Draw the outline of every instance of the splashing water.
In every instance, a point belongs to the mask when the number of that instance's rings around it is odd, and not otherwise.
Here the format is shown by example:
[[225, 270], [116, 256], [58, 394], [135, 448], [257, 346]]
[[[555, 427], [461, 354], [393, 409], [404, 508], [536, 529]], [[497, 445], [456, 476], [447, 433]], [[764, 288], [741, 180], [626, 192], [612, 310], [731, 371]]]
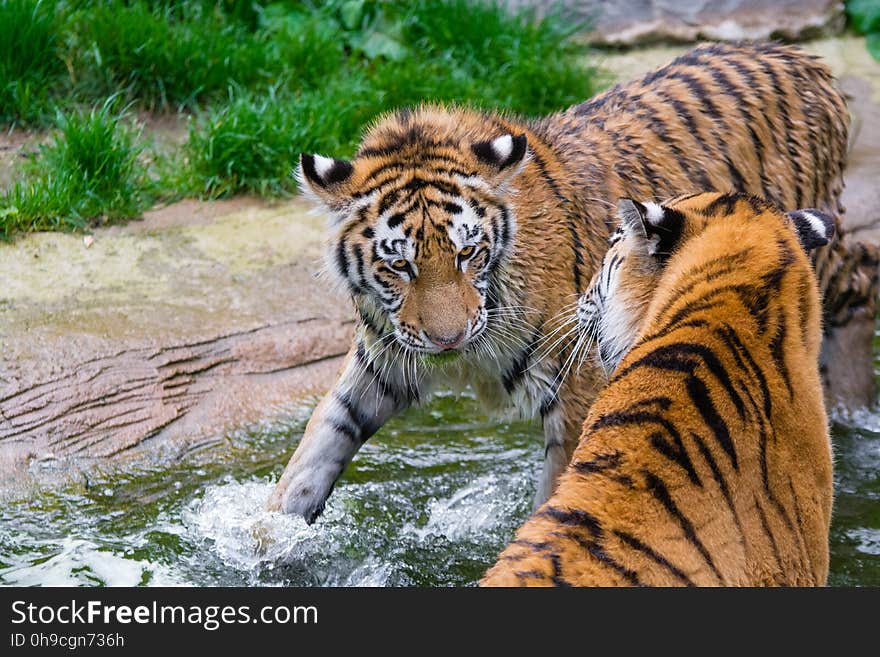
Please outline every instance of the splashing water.
[[288, 421], [254, 427], [228, 436], [222, 449], [202, 455], [199, 461], [90, 482], [89, 488], [73, 487], [8, 504], [0, 516], [0, 584], [115, 585], [320, 585], [324, 586], [461, 585], [474, 583], [529, 511], [541, 457], [540, 431], [535, 424], [494, 422], [480, 415], [472, 399], [441, 396], [427, 408], [415, 410], [391, 422], [375, 440], [365, 446], [342, 478], [320, 519], [310, 527], [301, 519], [264, 510], [275, 480], [302, 431], [307, 413], [291, 413]]
[[[390, 422], [355, 458], [331, 497], [323, 516], [311, 527], [300, 519], [265, 511], [265, 503], [304, 426], [309, 409], [292, 410], [284, 420], [262, 424], [221, 437], [216, 447], [184, 462], [132, 472], [5, 503], [0, 508], [0, 585], [232, 585], [438, 586], [474, 584], [529, 512], [543, 452], [537, 423], [499, 423], [482, 416], [472, 399], [445, 395]], [[835, 509], [831, 537], [831, 585], [880, 585], [880, 413], [865, 411], [835, 420], [832, 430], [835, 449]]]

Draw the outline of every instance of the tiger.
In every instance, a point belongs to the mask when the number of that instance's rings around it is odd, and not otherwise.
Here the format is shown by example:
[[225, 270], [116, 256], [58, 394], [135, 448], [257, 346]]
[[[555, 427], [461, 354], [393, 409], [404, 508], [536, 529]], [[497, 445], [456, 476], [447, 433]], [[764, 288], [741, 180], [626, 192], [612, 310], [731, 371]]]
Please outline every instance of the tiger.
[[829, 567], [828, 537], [832, 507], [832, 453], [818, 365], [822, 314], [817, 284], [806, 253], [831, 241], [835, 219], [814, 208], [784, 213], [765, 200], [747, 195], [715, 192], [681, 196], [663, 204], [622, 199], [619, 204], [620, 223], [601, 266], [579, 304], [578, 321], [595, 338], [600, 365], [613, 375], [592, 406], [573, 457], [552, 497], [522, 526], [480, 583], [485, 586], [701, 586], [824, 585]]
[[[540, 419], [543, 430], [543, 465], [535, 496], [535, 506], [547, 499], [577, 444], [583, 420], [603, 381], [602, 372], [579, 351], [572, 312], [604, 255], [615, 209], [607, 199], [661, 197], [702, 189], [732, 190], [760, 195], [783, 207], [813, 207], [838, 218], [849, 120], [845, 103], [826, 66], [795, 48], [772, 43], [702, 45], [636, 81], [613, 87], [589, 101], [535, 120], [462, 107], [429, 104], [392, 111], [368, 127], [353, 160], [303, 153], [297, 172], [300, 189], [328, 219], [330, 237], [323, 270], [353, 301], [356, 323], [352, 344], [333, 386], [316, 407], [293, 454], [269, 497], [267, 509], [299, 515], [311, 524], [320, 515], [335, 484], [361, 446], [392, 417], [428, 398], [434, 389], [469, 386], [487, 411]], [[847, 304], [859, 304], [861, 297], [850, 295]]]

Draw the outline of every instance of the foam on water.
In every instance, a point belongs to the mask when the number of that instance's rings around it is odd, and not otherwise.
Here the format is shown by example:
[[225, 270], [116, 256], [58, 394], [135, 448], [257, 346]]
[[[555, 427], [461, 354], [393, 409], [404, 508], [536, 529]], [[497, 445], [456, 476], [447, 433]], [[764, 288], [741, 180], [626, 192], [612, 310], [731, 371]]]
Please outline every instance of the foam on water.
[[871, 409], [867, 408], [862, 408], [851, 410], [839, 408], [835, 408], [829, 414], [832, 421], [839, 423], [851, 429], [863, 432], [868, 432], [880, 435], [880, 411], [876, 408]]
[[418, 538], [423, 539], [431, 535], [440, 535], [452, 541], [477, 538], [508, 524], [519, 509], [516, 492], [531, 485], [523, 473], [509, 477], [504, 477], [494, 474], [479, 477], [472, 483], [458, 490], [448, 498], [431, 500], [428, 510], [429, 516], [427, 522], [421, 527], [408, 527]]
[[880, 530], [864, 527], [851, 530], [847, 533], [848, 537], [855, 541], [857, 550], [865, 554], [880, 556]]
[[163, 566], [145, 561], [128, 558], [102, 549], [95, 543], [81, 539], [68, 539], [63, 541], [58, 552], [46, 560], [14, 566], [0, 570], [0, 582], [12, 586], [91, 586], [128, 587], [146, 584], [153, 586], [178, 586], [186, 584]]
[[[181, 522], [190, 541], [209, 553], [226, 567], [235, 570], [250, 584], [315, 583], [332, 586], [382, 586], [392, 582], [407, 583], [407, 578], [401, 569], [407, 556], [434, 548], [438, 536], [450, 542], [473, 541], [507, 521], [517, 505], [507, 499], [517, 486], [513, 481], [502, 483], [498, 476], [490, 475], [478, 479], [453, 493], [450, 497], [432, 500], [427, 522], [422, 525], [417, 519], [395, 526], [387, 522], [390, 510], [423, 516], [424, 512], [407, 501], [394, 484], [374, 483], [341, 486], [318, 522], [309, 527], [301, 518], [265, 511], [265, 504], [274, 484], [266, 481], [228, 482], [208, 487], [202, 496], [189, 504], [181, 514]], [[360, 522], [355, 522], [346, 509], [365, 499], [376, 501], [376, 509]]]

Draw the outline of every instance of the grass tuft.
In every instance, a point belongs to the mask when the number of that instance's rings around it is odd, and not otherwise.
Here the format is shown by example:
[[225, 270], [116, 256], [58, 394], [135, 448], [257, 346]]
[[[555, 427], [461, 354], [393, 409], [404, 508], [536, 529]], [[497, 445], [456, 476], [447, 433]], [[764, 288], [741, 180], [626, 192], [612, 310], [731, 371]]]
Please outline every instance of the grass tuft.
[[208, 111], [192, 124], [188, 141], [183, 149], [189, 164], [185, 174], [189, 180], [175, 184], [187, 188], [190, 193], [212, 197], [227, 196], [238, 193], [255, 193], [265, 196], [276, 196], [294, 192], [296, 188], [293, 174], [301, 152], [352, 152], [357, 142], [361, 128], [377, 111], [372, 88], [366, 85], [357, 86], [349, 82], [293, 95], [273, 89], [264, 94], [240, 90], [232, 92], [228, 103]]
[[140, 148], [137, 144], [137, 132], [125, 122], [126, 115], [116, 109], [118, 103], [114, 97], [99, 108], [86, 113], [59, 116], [59, 130], [52, 142], [40, 148], [39, 158], [28, 167], [23, 178], [16, 182], [0, 200], [0, 237], [7, 238], [16, 231], [33, 230], [66, 230], [83, 228], [90, 223], [105, 223], [118, 219], [136, 216], [147, 206], [150, 183], [139, 160]]
[[263, 42], [221, 11], [199, 3], [151, 3], [136, 1], [130, 4], [116, 3], [100, 4], [83, 9], [72, 17], [73, 53], [77, 59], [76, 68], [82, 71], [82, 78], [77, 83], [78, 94], [94, 97], [108, 95], [124, 89], [131, 99], [150, 109], [181, 109], [195, 106], [197, 101], [223, 93], [231, 80], [248, 85], [264, 78], [267, 50]]
[[595, 70], [583, 64], [588, 47], [572, 37], [587, 27], [582, 21], [572, 20], [557, 10], [539, 18], [528, 8], [512, 11], [502, 3], [488, 1], [458, 0], [416, 0], [405, 20], [404, 38], [414, 52], [425, 53], [432, 80], [451, 80], [453, 86], [444, 90], [447, 94], [443, 99], [501, 108], [528, 115], [546, 114], [583, 100], [597, 91], [594, 82]]

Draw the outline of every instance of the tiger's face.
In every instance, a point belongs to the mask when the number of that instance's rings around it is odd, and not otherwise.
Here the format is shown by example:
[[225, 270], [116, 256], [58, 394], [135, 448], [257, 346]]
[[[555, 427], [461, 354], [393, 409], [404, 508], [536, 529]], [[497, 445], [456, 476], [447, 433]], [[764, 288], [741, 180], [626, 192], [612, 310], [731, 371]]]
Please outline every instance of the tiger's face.
[[[337, 243], [332, 264], [344, 278], [352, 291], [367, 298], [392, 327], [398, 342], [412, 351], [433, 353], [463, 348], [482, 333], [487, 323], [486, 294], [494, 247], [490, 222], [497, 219], [498, 209], [454, 185], [416, 187], [410, 179], [410, 191], [393, 200], [386, 198], [372, 200], [367, 207], [370, 218], [361, 230], [345, 231]], [[341, 261], [338, 256], [344, 250], [354, 255], [353, 263]]]
[[802, 246], [807, 251], [828, 243], [834, 231], [834, 220], [816, 209], [795, 210], [784, 214], [762, 199], [747, 195], [708, 192], [681, 196], [661, 204], [621, 199], [618, 206], [619, 225], [610, 238], [610, 246], [588, 288], [578, 301], [577, 318], [580, 330], [588, 333], [596, 344], [599, 361], [608, 374], [613, 372], [639, 336], [649, 303], [672, 256], [711, 222], [726, 221], [741, 224], [771, 214], [795, 231]]
[[654, 203], [641, 204], [629, 199], [621, 199], [618, 207], [619, 225], [609, 239], [609, 248], [585, 293], [578, 299], [577, 318], [580, 330], [585, 331], [596, 345], [599, 359], [606, 372], [611, 373], [632, 346], [651, 296], [663, 271], [663, 265], [678, 239], [675, 231], [649, 232], [646, 226], [658, 222], [668, 210]]
[[426, 144], [423, 134], [408, 143], [404, 133], [391, 148], [364, 143], [353, 162], [303, 154], [299, 173], [301, 184], [331, 212], [336, 235], [327, 251], [327, 267], [353, 295], [363, 322], [381, 336], [392, 332], [399, 344], [413, 352], [429, 354], [465, 349], [485, 332], [489, 317], [487, 306], [491, 275], [511, 250], [516, 225], [507, 203], [506, 183], [526, 154], [526, 136], [506, 134], [488, 141], [461, 144], [436, 141]]

